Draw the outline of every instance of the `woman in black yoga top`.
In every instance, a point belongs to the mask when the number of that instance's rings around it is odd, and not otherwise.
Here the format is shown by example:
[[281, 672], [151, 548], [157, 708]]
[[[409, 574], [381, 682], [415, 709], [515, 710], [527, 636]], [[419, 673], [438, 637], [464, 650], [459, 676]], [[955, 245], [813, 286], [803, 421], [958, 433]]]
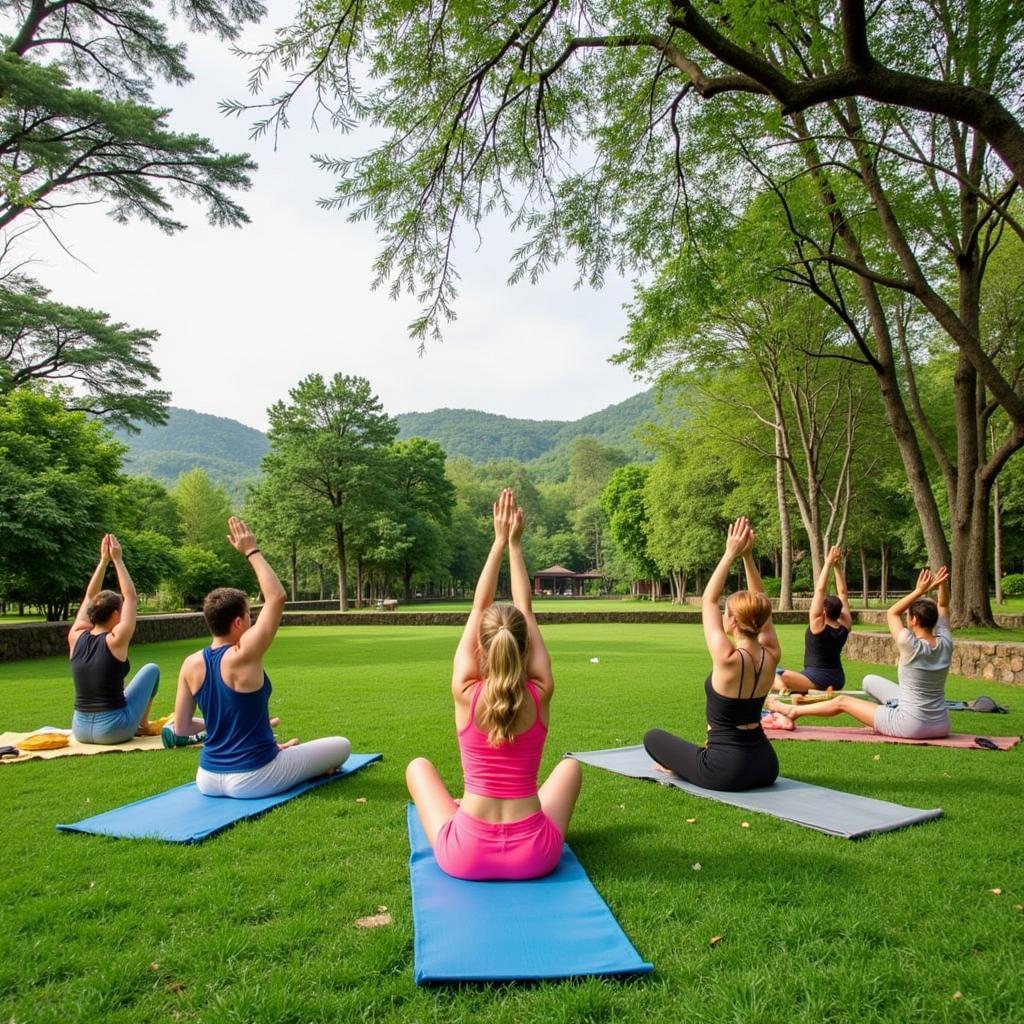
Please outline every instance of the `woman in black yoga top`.
[[[657, 728], [646, 733], [643, 746], [659, 766], [705, 788], [728, 791], [739, 791], [770, 785], [778, 777], [778, 760], [760, 725], [761, 709], [768, 694], [781, 653], [771, 617], [771, 609], [752, 555], [753, 533], [746, 518], [740, 518], [729, 529], [725, 552], [704, 591], [702, 606], [703, 632], [714, 665], [705, 682], [708, 738], [703, 748]], [[723, 617], [718, 603], [733, 562], [742, 555], [748, 589], [731, 594]]]
[[[841, 564], [843, 552], [837, 545], [830, 550], [816, 582], [816, 587], [809, 611], [809, 626], [805, 634], [805, 652], [802, 672], [778, 667], [778, 677], [773, 688], [777, 691], [804, 694], [813, 689], [828, 690], [841, 690], [845, 684], [845, 674], [841, 660], [841, 653], [852, 627], [852, 621], [847, 588]], [[829, 573], [835, 574], [837, 596], [827, 595]]]

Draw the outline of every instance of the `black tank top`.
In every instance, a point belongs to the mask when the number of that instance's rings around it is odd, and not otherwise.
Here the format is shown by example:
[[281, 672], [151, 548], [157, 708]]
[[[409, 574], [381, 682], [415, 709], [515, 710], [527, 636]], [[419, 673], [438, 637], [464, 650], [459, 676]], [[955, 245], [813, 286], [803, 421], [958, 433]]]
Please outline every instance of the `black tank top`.
[[123, 689], [130, 665], [129, 660], [119, 661], [110, 651], [106, 639], [109, 633], [92, 634], [86, 631], [77, 641], [71, 657], [71, 669], [76, 693], [74, 707], [75, 711], [91, 713], [119, 710], [126, 706]]
[[808, 628], [805, 634], [805, 646], [804, 665], [808, 667], [841, 670], [841, 653], [849, 635], [849, 629], [842, 625], [835, 627], [826, 625], [822, 632], [815, 634]]
[[713, 728], [734, 728], [741, 725], [760, 724], [760, 716], [767, 694], [757, 697], [753, 696], [764, 663], [765, 653], [762, 647], [760, 664], [755, 672], [752, 657], [750, 666], [753, 676], [749, 697], [743, 697], [747, 652], [737, 648], [742, 663], [738, 697], [727, 697], [714, 690], [712, 683], [712, 673], [708, 675], [705, 682], [707, 724]]

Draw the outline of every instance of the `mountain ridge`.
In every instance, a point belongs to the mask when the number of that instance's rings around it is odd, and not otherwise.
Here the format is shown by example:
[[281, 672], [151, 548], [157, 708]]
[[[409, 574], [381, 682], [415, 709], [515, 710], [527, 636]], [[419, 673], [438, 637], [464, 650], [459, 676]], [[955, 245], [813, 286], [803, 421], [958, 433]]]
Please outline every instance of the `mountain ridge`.
[[[568, 470], [568, 448], [576, 437], [587, 435], [624, 449], [633, 459], [646, 457], [641, 444], [633, 435], [640, 423], [659, 418], [652, 391], [648, 390], [575, 420], [517, 418], [465, 408], [447, 408], [398, 414], [399, 438], [422, 436], [440, 443], [450, 457], [464, 456], [478, 463], [507, 458], [529, 464], [535, 461], [545, 477]], [[246, 481], [259, 475], [261, 459], [269, 447], [266, 433], [230, 418], [171, 406], [167, 425], [159, 427], [143, 425], [138, 434], [118, 433], [118, 437], [129, 449], [124, 463], [129, 473], [152, 476], [172, 484], [180, 474], [198, 466], [234, 493], [243, 493]]]

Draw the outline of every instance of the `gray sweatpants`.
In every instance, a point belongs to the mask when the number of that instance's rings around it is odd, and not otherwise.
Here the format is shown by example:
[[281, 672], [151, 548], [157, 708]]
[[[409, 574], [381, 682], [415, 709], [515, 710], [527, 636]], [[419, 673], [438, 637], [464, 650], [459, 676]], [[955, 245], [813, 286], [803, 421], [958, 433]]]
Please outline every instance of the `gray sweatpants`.
[[863, 688], [867, 694], [881, 703], [874, 713], [874, 729], [884, 735], [913, 739], [927, 739], [947, 736], [950, 732], [950, 723], [947, 711], [943, 720], [933, 719], [923, 719], [910, 708], [885, 706], [887, 701], [900, 699], [900, 686], [878, 675], [868, 674], [863, 679]]
[[273, 761], [258, 769], [246, 772], [218, 773], [199, 767], [195, 783], [202, 794], [208, 796], [239, 798], [255, 798], [273, 795], [284, 791], [303, 781], [323, 774], [342, 765], [351, 754], [351, 743], [344, 737], [327, 737], [306, 742], [280, 751]]

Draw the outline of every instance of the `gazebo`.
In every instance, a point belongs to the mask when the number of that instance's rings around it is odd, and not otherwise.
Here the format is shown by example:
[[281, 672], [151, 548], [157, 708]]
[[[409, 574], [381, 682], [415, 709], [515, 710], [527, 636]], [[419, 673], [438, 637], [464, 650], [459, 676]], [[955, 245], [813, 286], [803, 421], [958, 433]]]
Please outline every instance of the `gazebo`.
[[596, 571], [578, 573], [559, 565], [554, 565], [533, 574], [533, 590], [536, 595], [540, 595], [546, 592], [559, 596], [582, 596], [587, 580], [604, 579], [604, 574]]

